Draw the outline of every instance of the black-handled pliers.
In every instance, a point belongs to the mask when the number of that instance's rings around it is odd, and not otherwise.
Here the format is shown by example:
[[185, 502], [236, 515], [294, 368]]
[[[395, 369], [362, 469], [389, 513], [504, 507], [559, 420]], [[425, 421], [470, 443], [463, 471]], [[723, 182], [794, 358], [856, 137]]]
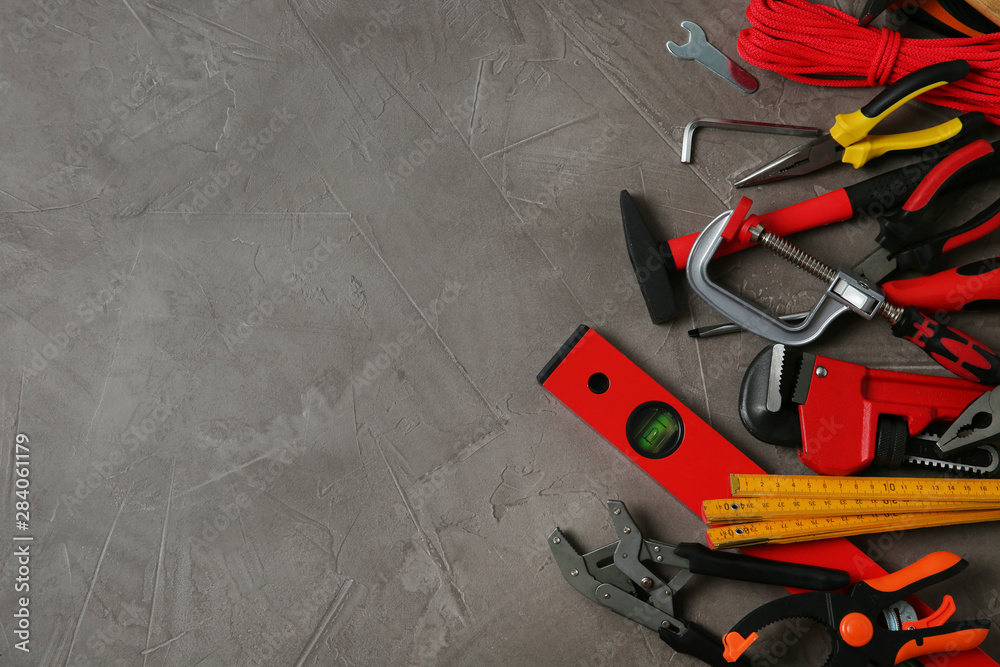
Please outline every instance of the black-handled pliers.
[[[673, 545], [644, 538], [622, 502], [609, 500], [607, 506], [619, 540], [581, 556], [557, 527], [549, 537], [548, 542], [556, 563], [567, 582], [584, 596], [658, 633], [662, 640], [676, 651], [694, 656], [714, 667], [724, 667], [729, 664], [723, 655], [723, 646], [719, 639], [698, 625], [681, 619], [674, 610], [674, 597], [694, 573], [738, 580], [774, 584], [814, 591], [838, 590], [850, 585], [850, 576], [843, 571], [801, 564], [787, 563], [737, 554], [714, 552], [697, 542]], [[663, 565], [680, 569], [671, 578], [663, 578], [656, 569]], [[742, 660], [737, 664], [749, 667], [750, 661]]]

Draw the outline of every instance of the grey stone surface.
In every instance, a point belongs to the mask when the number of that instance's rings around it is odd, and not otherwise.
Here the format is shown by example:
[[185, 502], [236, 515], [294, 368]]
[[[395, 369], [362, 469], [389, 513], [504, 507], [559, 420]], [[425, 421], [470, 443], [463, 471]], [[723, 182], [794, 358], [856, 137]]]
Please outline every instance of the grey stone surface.
[[[866, 101], [872, 91], [807, 88], [759, 70], [760, 92], [744, 96], [696, 64], [669, 57], [663, 42], [685, 38], [680, 19], [696, 20], [720, 49], [735, 58], [742, 3], [474, 0], [286, 0], [39, 0], [0, 7], [0, 303], [3, 440], [11, 449], [16, 431], [30, 436], [30, 530], [15, 531], [14, 452], [4, 457], [0, 664], [34, 665], [629, 664], [650, 661], [690, 666], [651, 633], [579, 597], [555, 570], [544, 537], [558, 524], [589, 548], [612, 539], [602, 501], [623, 499], [650, 535], [666, 541], [702, 540], [702, 524], [534, 382], [536, 373], [580, 322], [592, 325], [770, 472], [805, 472], [794, 455], [755, 441], [740, 424], [735, 401], [744, 368], [766, 342], [749, 334], [694, 342], [684, 332], [719, 318], [689, 293], [676, 323], [651, 326], [629, 268], [620, 229], [618, 191], [638, 194], [663, 235], [694, 232], [737, 200], [731, 178], [799, 140], [701, 131], [691, 166], [679, 163], [681, 128], [695, 116], [717, 116], [819, 126]], [[927, 595], [954, 594], [961, 617], [998, 613], [997, 527], [987, 524], [857, 540], [887, 567], [898, 568], [933, 550], [952, 549], [973, 562], [967, 573]], [[849, 321], [814, 347], [823, 354], [880, 367], [939, 372], [919, 351], [891, 337], [884, 323]], [[819, 285], [761, 252], [727, 262], [727, 278], [766, 304], [785, 310], [809, 304]], [[683, 614], [719, 633], [781, 589], [700, 579], [682, 598]], [[800, 242], [833, 263], [856, 261], [872, 246], [874, 221], [861, 220], [810, 233]], [[855, 181], [847, 167], [749, 192], [766, 211]], [[31, 653], [16, 651], [16, 534], [31, 534]], [[957, 316], [959, 325], [997, 345], [995, 314]], [[946, 117], [945, 111], [915, 104], [896, 125]], [[956, 261], [1000, 252], [992, 241], [956, 255]], [[818, 664], [814, 645], [788, 664]], [[989, 185], [971, 196], [980, 203], [993, 199]], [[984, 649], [1000, 655], [996, 632]]]

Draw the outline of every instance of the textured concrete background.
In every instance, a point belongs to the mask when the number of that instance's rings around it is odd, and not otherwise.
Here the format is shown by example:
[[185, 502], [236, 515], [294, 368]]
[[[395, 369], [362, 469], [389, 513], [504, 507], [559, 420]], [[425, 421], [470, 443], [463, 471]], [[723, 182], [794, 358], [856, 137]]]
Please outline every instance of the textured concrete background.
[[[803, 472], [794, 455], [753, 440], [738, 422], [738, 380], [764, 342], [750, 334], [695, 342], [684, 331], [719, 319], [689, 293], [680, 319], [665, 328], [650, 325], [624, 250], [618, 210], [619, 189], [635, 192], [663, 234], [696, 231], [737, 199], [730, 179], [799, 140], [702, 131], [691, 167], [679, 163], [681, 129], [693, 117], [715, 116], [821, 125], [870, 98], [872, 91], [811, 89], [758, 70], [760, 92], [743, 96], [694, 63], [669, 57], [663, 42], [684, 39], [679, 20], [697, 20], [719, 48], [734, 56], [743, 3], [582, 0], [40, 0], [5, 3], [0, 11], [0, 255], [0, 354], [5, 486], [2, 535], [31, 534], [30, 655], [15, 650], [15, 542], [2, 541], [0, 663], [34, 665], [629, 664], [644, 661], [697, 665], [662, 645], [654, 634], [583, 599], [561, 580], [544, 538], [558, 524], [588, 548], [613, 539], [603, 501], [621, 497], [650, 536], [667, 541], [702, 540], [700, 522], [535, 383], [535, 374], [580, 322], [593, 326], [770, 471]], [[1000, 613], [997, 528], [988, 524], [857, 540], [886, 567], [900, 567], [935, 549], [952, 549], [972, 560], [968, 573], [927, 595], [955, 594], [960, 617]], [[861, 364], [939, 372], [919, 351], [891, 337], [886, 324], [844, 320], [815, 350]], [[719, 633], [780, 589], [700, 578], [683, 593], [683, 614]], [[746, 292], [777, 308], [807, 306], [818, 285], [763, 253], [750, 253], [726, 265]], [[875, 223], [867, 219], [812, 233], [801, 242], [833, 263], [855, 261], [870, 250]], [[751, 192], [760, 211], [776, 208], [857, 180], [847, 167]], [[30, 436], [30, 527], [14, 530], [14, 433]], [[957, 317], [960, 326], [997, 345], [995, 315]], [[897, 125], [949, 116], [917, 104]], [[789, 664], [815, 664], [821, 648], [801, 649]], [[1000, 656], [1000, 632], [984, 648]]]

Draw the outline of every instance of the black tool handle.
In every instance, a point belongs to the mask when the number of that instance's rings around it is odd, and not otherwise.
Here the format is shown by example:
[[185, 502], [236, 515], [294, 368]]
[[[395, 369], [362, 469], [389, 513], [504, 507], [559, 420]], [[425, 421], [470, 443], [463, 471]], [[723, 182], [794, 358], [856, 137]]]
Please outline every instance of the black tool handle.
[[861, 182], [843, 187], [852, 206], [855, 215], [866, 213], [875, 217], [898, 208], [903, 204], [915, 188], [931, 169], [943, 159], [944, 155], [901, 167], [869, 178]]
[[713, 551], [698, 543], [681, 543], [676, 546], [675, 554], [689, 561], [688, 569], [693, 573], [746, 581], [819, 591], [836, 590], [850, 585], [850, 575], [845, 571], [795, 563], [790, 563], [748, 556], [743, 554]]
[[976, 382], [992, 385], [1000, 385], [1000, 359], [994, 351], [968, 334], [944, 325], [908, 306], [904, 310], [902, 316], [892, 327], [892, 331], [895, 336], [906, 339], [919, 347], [938, 364], [960, 377]]
[[635, 202], [627, 190], [621, 190], [620, 195], [620, 207], [627, 250], [638, 283], [653, 324], [659, 324], [675, 319], [679, 312], [669, 272], [677, 269], [676, 263], [671, 253], [669, 244], [661, 244], [655, 241]]
[[750, 667], [751, 663], [743, 657], [733, 663], [728, 662], [723, 655], [724, 648], [720, 639], [714, 636], [700, 626], [694, 623], [687, 623], [686, 627], [678, 633], [661, 627], [658, 631], [661, 639], [677, 652], [694, 656], [712, 667], [730, 667], [734, 665], [741, 667]]
[[978, 648], [987, 637], [991, 623], [990, 619], [970, 619], [924, 628], [917, 628], [896, 632], [890, 632], [873, 641], [866, 647], [873, 664], [892, 664], [895, 660], [933, 654], [953, 654]]
[[965, 77], [971, 70], [970, 64], [963, 59], [935, 64], [925, 67], [908, 74], [886, 88], [861, 109], [862, 114], [868, 118], [874, 118], [882, 115], [903, 99], [941, 82], [954, 82]]
[[905, 249], [896, 255], [898, 269], [914, 269], [926, 273], [933, 259], [945, 252], [974, 242], [1000, 228], [1000, 198], [999, 198], [963, 225], [938, 234], [910, 247]]
[[897, 253], [906, 247], [918, 227], [927, 214], [929, 204], [937, 199], [938, 195], [960, 183], [968, 183], [968, 174], [995, 158], [996, 154], [993, 146], [984, 140], [978, 140], [957, 150], [942, 160], [926, 175], [903, 205], [898, 214], [878, 220], [881, 228], [876, 240], [884, 248], [892, 253]]
[[[865, 212], [876, 218], [902, 206], [926, 175], [947, 156], [973, 139], [971, 133], [985, 125], [985, 116], [978, 112], [973, 112], [963, 116], [963, 129], [958, 135], [936, 145], [916, 150], [930, 156], [920, 162], [897, 168], [845, 187], [845, 191], [856, 215]], [[1000, 170], [1000, 160], [995, 158], [987, 163], [977, 163], [976, 169], [967, 174], [967, 179], [947, 182], [938, 190], [942, 192], [996, 175]], [[993, 144], [995, 154], [1000, 151], [1000, 141]]]

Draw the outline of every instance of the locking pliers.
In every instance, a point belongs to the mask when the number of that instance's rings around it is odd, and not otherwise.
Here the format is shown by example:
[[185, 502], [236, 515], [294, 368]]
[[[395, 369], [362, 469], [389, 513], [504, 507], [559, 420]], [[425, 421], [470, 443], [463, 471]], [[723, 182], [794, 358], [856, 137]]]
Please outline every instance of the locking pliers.
[[[676, 651], [692, 655], [714, 667], [724, 667], [729, 664], [724, 657], [722, 642], [696, 623], [683, 620], [675, 613], [674, 598], [694, 573], [739, 580], [775, 584], [815, 591], [845, 588], [850, 582], [849, 575], [843, 571], [808, 565], [788, 563], [730, 553], [713, 552], [703, 545], [695, 543], [673, 545], [644, 538], [622, 502], [609, 500], [607, 506], [619, 540], [583, 555], [577, 552], [560, 529], [556, 528], [549, 537], [548, 542], [556, 563], [567, 582], [584, 596], [658, 633], [661, 639]], [[660, 564], [681, 569], [670, 578], [664, 578], [653, 569]], [[748, 667], [750, 663], [745, 660], [737, 663]]]

